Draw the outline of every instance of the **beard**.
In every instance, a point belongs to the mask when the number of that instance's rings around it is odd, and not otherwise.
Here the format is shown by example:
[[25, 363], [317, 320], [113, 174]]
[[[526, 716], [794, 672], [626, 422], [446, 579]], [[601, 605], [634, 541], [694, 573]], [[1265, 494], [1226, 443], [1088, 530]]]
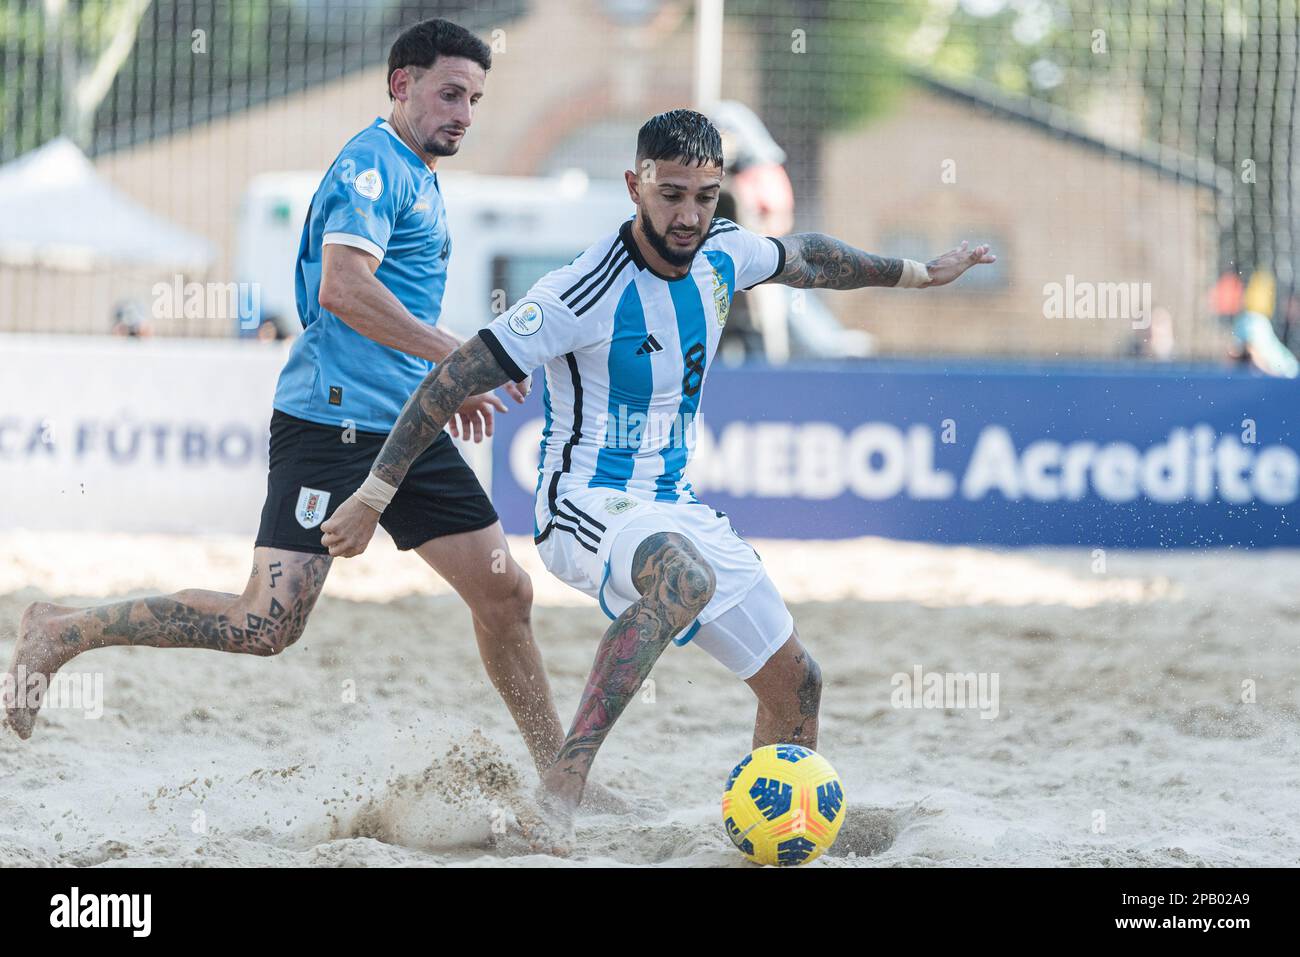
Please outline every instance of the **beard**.
[[442, 157], [455, 155], [458, 151], [460, 144], [460, 140], [440, 139], [435, 137], [429, 139], [422, 145], [425, 152], [431, 155]]
[[703, 232], [699, 240], [689, 251], [683, 251], [670, 246], [667, 239], [666, 233], [660, 233], [653, 224], [648, 214], [642, 213], [641, 220], [644, 233], [648, 242], [658, 255], [671, 265], [678, 267], [686, 267], [692, 263], [700, 247], [703, 243]]
[[456, 155], [464, 139], [465, 131], [461, 130], [461, 137], [453, 138], [447, 135], [445, 128], [440, 127], [426, 137], [422, 144], [422, 149], [428, 154], [439, 157]]

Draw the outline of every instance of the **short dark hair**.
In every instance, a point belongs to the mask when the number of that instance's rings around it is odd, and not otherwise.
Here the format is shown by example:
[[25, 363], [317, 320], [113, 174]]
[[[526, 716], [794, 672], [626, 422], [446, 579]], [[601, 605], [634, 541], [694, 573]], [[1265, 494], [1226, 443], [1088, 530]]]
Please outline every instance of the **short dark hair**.
[[393, 99], [391, 88], [391, 77], [396, 70], [413, 66], [427, 68], [433, 65], [440, 56], [461, 57], [477, 62], [486, 72], [491, 69], [491, 49], [485, 42], [461, 26], [441, 18], [431, 18], [420, 22], [403, 31], [394, 42], [390, 50], [387, 76], [389, 99]]
[[701, 113], [686, 109], [676, 109], [653, 116], [639, 129], [637, 143], [637, 164], [647, 159], [676, 161], [688, 164], [723, 166], [723, 154], [720, 134], [711, 121]]

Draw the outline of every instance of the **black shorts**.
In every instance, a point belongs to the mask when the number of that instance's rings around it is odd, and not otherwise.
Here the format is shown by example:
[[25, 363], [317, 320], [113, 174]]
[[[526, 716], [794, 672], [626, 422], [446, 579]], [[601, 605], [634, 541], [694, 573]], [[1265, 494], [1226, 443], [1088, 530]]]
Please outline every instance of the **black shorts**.
[[[328, 553], [321, 543], [320, 524], [363, 483], [387, 436], [380, 433], [356, 432], [347, 436], [342, 428], [305, 421], [275, 409], [271, 422], [268, 489], [255, 545], [312, 553]], [[380, 522], [401, 550], [413, 549], [436, 537], [482, 529], [495, 523], [499, 518], [477, 478], [444, 431], [429, 449], [416, 458]]]

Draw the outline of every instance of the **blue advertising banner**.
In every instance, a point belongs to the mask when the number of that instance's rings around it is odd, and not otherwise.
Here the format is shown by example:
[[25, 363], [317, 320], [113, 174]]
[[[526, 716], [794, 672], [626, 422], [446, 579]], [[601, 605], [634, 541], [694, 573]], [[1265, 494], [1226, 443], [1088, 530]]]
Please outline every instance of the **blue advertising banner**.
[[[719, 367], [709, 372], [688, 476], [701, 500], [729, 514], [736, 528], [745, 536], [814, 539], [876, 535], [909, 540], [1015, 546], [1052, 545], [1147, 548], [1300, 546], [1300, 383], [1214, 368], [1141, 365], [1074, 366], [875, 361], [813, 368]], [[508, 532], [530, 534], [541, 418], [540, 386], [525, 405], [500, 418], [493, 452], [493, 498]]]

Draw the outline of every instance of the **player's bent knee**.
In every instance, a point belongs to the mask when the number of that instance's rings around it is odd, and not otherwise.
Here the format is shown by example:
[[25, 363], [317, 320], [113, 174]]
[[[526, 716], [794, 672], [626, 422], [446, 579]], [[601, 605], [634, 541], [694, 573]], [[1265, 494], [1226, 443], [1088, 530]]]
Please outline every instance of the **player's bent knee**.
[[516, 572], [508, 588], [498, 599], [491, 603], [492, 607], [491, 612], [495, 617], [505, 619], [512, 623], [529, 620], [533, 599], [533, 589], [530, 577], [520, 567], [515, 566]]
[[260, 612], [249, 606], [242, 607], [233, 617], [235, 625], [242, 628], [248, 640], [244, 646], [249, 653], [264, 657], [279, 655], [298, 641], [305, 631], [307, 614], [291, 615], [278, 605], [273, 604], [268, 608], [261, 608]]
[[697, 618], [712, 598], [716, 589], [716, 574], [688, 537], [675, 532], [660, 532], [649, 535], [638, 547], [634, 557], [632, 578], [638, 590], [644, 597], [664, 602], [676, 619], [675, 624], [685, 627]]
[[696, 582], [693, 593], [693, 599], [697, 613], [705, 607], [712, 598], [716, 590], [716, 575], [711, 565], [702, 559], [693, 567], [692, 572]]
[[273, 553], [259, 556], [258, 572], [244, 593], [226, 612], [230, 627], [242, 631], [244, 651], [259, 656], [276, 656], [296, 643], [303, 635], [307, 620], [322, 590], [330, 559], [313, 555], [293, 556]]
[[517, 563], [512, 562], [504, 572], [492, 574], [488, 587], [470, 594], [462, 593], [472, 613], [481, 621], [491, 624], [497, 623], [510, 624], [529, 620], [533, 600], [533, 589], [531, 578]]
[[278, 654], [296, 643], [304, 634], [306, 626], [306, 614], [300, 618], [296, 617], [290, 620], [279, 622], [274, 634], [274, 645], [277, 649], [273, 654]]
[[533, 588], [530, 576], [521, 568], [517, 568], [516, 584], [511, 597], [511, 603], [515, 612], [519, 617], [526, 618], [530, 615], [534, 596]]

